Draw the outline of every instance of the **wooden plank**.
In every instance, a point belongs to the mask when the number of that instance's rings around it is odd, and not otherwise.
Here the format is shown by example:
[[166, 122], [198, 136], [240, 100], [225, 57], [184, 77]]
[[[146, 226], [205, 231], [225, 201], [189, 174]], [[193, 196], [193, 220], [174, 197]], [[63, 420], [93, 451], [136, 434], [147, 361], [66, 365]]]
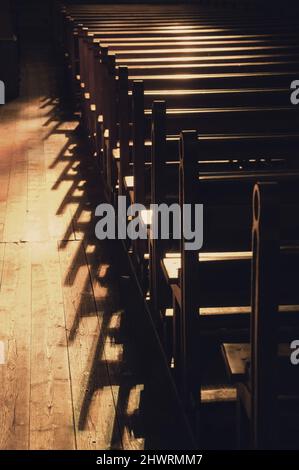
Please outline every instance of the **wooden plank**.
[[122, 325], [125, 312], [120, 310], [111, 314], [107, 329], [107, 333], [104, 338], [104, 352], [108, 367], [115, 403], [118, 420], [122, 438], [122, 444], [125, 450], [143, 450], [145, 446], [144, 423], [139, 417], [139, 430], [142, 434], [138, 436], [138, 427], [135, 422], [138, 418], [140, 414], [140, 407], [141, 397], [144, 387], [143, 381], [140, 376], [138, 381], [137, 364], [139, 359], [133, 356], [132, 352], [136, 346], [131, 344], [132, 339], [126, 334], [125, 329]]
[[27, 449], [29, 440], [29, 406], [30, 384], [30, 351], [31, 329], [31, 283], [30, 252], [27, 244], [5, 244], [5, 250], [0, 299], [0, 339], [5, 342], [6, 352], [6, 364], [0, 367], [1, 380], [0, 395], [0, 449]]
[[4, 243], [0, 243], [0, 294], [1, 292], [2, 279], [3, 269], [4, 261], [5, 245]]
[[[247, 367], [250, 362], [251, 358], [250, 353], [250, 343], [224, 343], [222, 346], [222, 351], [228, 373], [231, 378], [235, 383], [239, 381], [243, 381], [246, 379]], [[286, 343], [279, 344], [279, 349], [278, 353], [280, 358], [289, 358], [291, 354], [290, 345]]]
[[[121, 443], [124, 449], [142, 449], [148, 446], [163, 448], [173, 445], [178, 446], [184, 442], [179, 431], [174, 438], [172, 431], [179, 421], [178, 417], [179, 411], [172, 408], [173, 401], [169, 397], [169, 384], [167, 378], [161, 378], [158, 373], [153, 377], [148, 377], [148, 370], [156, 371], [156, 362], [157, 358], [153, 359], [152, 351], [144, 351], [147, 347], [149, 331], [144, 326], [144, 319], [143, 304], [137, 306], [135, 299], [136, 291], [131, 291], [132, 286], [123, 281], [121, 275], [127, 269], [121, 245], [117, 242], [100, 242], [86, 235], [83, 241], [91, 280], [94, 297], [101, 322], [101, 346], [98, 355], [105, 358], [116, 409], [117, 420], [121, 436], [121, 441], [117, 439], [116, 430], [117, 423], [114, 421], [114, 430], [113, 448], [120, 448]], [[140, 334], [146, 344], [138, 345], [136, 336]], [[138, 326], [132, 316], [132, 307], [138, 319]], [[102, 363], [99, 367], [98, 375], [102, 381]], [[162, 403], [163, 411], [157, 406], [157, 402]], [[133, 302], [133, 306], [128, 306], [126, 301]], [[139, 330], [139, 321], [142, 325], [141, 334]], [[149, 362], [147, 367], [145, 360], [145, 355]], [[85, 226], [88, 233], [88, 227], [89, 223]], [[160, 382], [164, 382], [161, 389]], [[159, 354], [155, 351], [160, 360]]]
[[[24, 118], [24, 111], [25, 107], [22, 109], [17, 106], [16, 110], [12, 112], [10, 119], [11, 121], [7, 135], [15, 143], [12, 147], [10, 158], [11, 158], [11, 168], [9, 185], [7, 194], [6, 217], [3, 237], [6, 242], [21, 242], [24, 234], [24, 229], [27, 205], [27, 151], [26, 147], [27, 143], [22, 130], [26, 122], [22, 123], [22, 118]], [[19, 112], [18, 120], [14, 121], [16, 112]], [[15, 140], [18, 134], [18, 142]]]
[[98, 188], [95, 189], [95, 180], [89, 175], [80, 175], [75, 191], [73, 193], [74, 200], [69, 205], [71, 210], [76, 240], [94, 239], [95, 222], [93, 221], [94, 211], [96, 206], [100, 200], [98, 194]]
[[236, 401], [237, 397], [237, 392], [235, 388], [234, 387], [224, 386], [217, 386], [219, 387], [209, 388], [203, 388], [201, 391], [201, 399], [205, 404], [210, 403], [216, 403], [223, 402]]
[[12, 153], [10, 145], [0, 145], [0, 223], [2, 226], [2, 234], [4, 229], [4, 224], [6, 216], [7, 198], [8, 189], [9, 185], [11, 164], [11, 153]]
[[75, 433], [73, 419], [72, 401], [70, 381], [65, 323], [61, 284], [59, 256], [56, 242], [31, 243], [32, 283], [32, 330], [31, 353], [31, 381], [30, 410], [30, 449], [39, 450], [70, 450], [75, 448]]
[[[57, 189], [53, 189], [52, 185], [48, 181], [46, 190], [48, 203], [48, 224], [49, 240], [75, 240], [74, 227], [69, 201], [67, 195], [72, 182], [63, 182]], [[62, 201], [64, 201], [63, 208], [61, 209], [62, 205]]]
[[43, 141], [37, 138], [32, 138], [27, 143], [28, 172], [27, 181], [27, 199], [26, 218], [24, 232], [22, 240], [27, 241], [44, 241], [48, 240], [48, 229], [47, 222], [48, 204], [45, 183], [44, 145]]
[[72, 143], [72, 138], [67, 135], [59, 134], [51, 134], [44, 143], [46, 172], [46, 185], [48, 209], [49, 239], [63, 240], [66, 239], [71, 240], [75, 239], [72, 220], [72, 215], [70, 207], [70, 199], [69, 194], [73, 184], [72, 179], [67, 179], [65, 175], [69, 165], [73, 166], [77, 164], [76, 156], [72, 153], [75, 151], [75, 144]]
[[[115, 337], [118, 344], [122, 340], [123, 352], [119, 360], [119, 367], [118, 376], [123, 378], [121, 383], [129, 388], [128, 403], [124, 408], [125, 415], [120, 423], [121, 429], [123, 429], [123, 442], [124, 448], [132, 448], [136, 444], [145, 448], [164, 449], [191, 449], [193, 445], [190, 431], [183, 416], [181, 407], [168, 375], [170, 371], [161, 351], [160, 346], [154, 333], [152, 321], [144, 309], [143, 299], [138, 295], [135, 283], [131, 279], [130, 273], [122, 267], [122, 274], [120, 298], [120, 303], [124, 311], [119, 332]], [[120, 266], [120, 255], [115, 249], [113, 253], [115, 269]], [[131, 373], [131, 377], [126, 376]], [[123, 399], [120, 404], [124, 403]]]
[[[1, 128], [6, 135], [5, 144], [0, 145], [0, 224], [5, 222], [4, 235], [5, 241], [33, 241], [46, 240], [50, 238], [61, 239], [68, 233], [70, 238], [74, 238], [73, 230], [68, 231], [71, 221], [71, 214], [65, 201], [66, 209], [64, 215], [56, 213], [68, 190], [64, 187], [58, 191], [52, 190], [51, 175], [57, 180], [60, 176], [59, 167], [49, 168], [49, 155], [45, 153], [50, 149], [52, 153], [52, 159], [59, 158], [62, 146], [69, 145], [72, 138], [71, 130], [75, 127], [73, 122], [61, 121], [57, 113], [57, 100], [51, 100], [46, 106], [41, 104], [41, 96], [48, 94], [48, 90], [52, 85], [54, 69], [39, 63], [31, 63], [22, 83], [22, 98], [1, 108]], [[27, 58], [29, 64], [31, 59], [30, 53]], [[12, 170], [10, 175], [10, 166]]]
[[90, 206], [90, 204], [84, 195], [78, 197], [81, 199], [76, 203], [75, 201], [71, 206], [72, 218], [75, 232], [75, 236], [77, 241], [83, 240], [89, 237], [93, 238], [94, 234], [94, 224], [91, 223], [92, 219], [92, 209]]
[[1, 131], [6, 137], [5, 141], [2, 140], [0, 143], [0, 223], [3, 225], [2, 230], [2, 238], [3, 240], [4, 225], [6, 217], [7, 203], [8, 190], [9, 186], [11, 169], [13, 158], [13, 150], [15, 139], [15, 127], [13, 117], [14, 115], [12, 106], [13, 105], [9, 104], [5, 106], [0, 106], [0, 115]]
[[[72, 186], [72, 181], [61, 180], [61, 175], [57, 168], [55, 168], [55, 174], [48, 175], [48, 169], [46, 156], [45, 143], [40, 144], [36, 141], [36, 145], [28, 153], [28, 163], [29, 167], [28, 176], [28, 202], [25, 239], [31, 241], [37, 241], [55, 239], [74, 239], [74, 235], [69, 204], [70, 195], [69, 191]], [[58, 145], [56, 149], [52, 147], [52, 151], [59, 155], [60, 145]]]
[[77, 443], [78, 449], [110, 449], [115, 441], [120, 443], [120, 438], [118, 428], [114, 402], [114, 397], [117, 392], [116, 385], [113, 393], [110, 383], [107, 367], [100, 339], [100, 335], [103, 324], [99, 318], [90, 281], [90, 275], [81, 241], [69, 241], [64, 246], [59, 248], [65, 311], [67, 330], [69, 335], [68, 342], [72, 391], [74, 403], [74, 410], [77, 434]]
[[[117, 269], [115, 262], [118, 261], [118, 267], [123, 263], [123, 254], [119, 245], [114, 245], [104, 242], [85, 240], [84, 244], [89, 268], [91, 281], [98, 312], [103, 319], [101, 331], [101, 340], [103, 344], [103, 353], [106, 361], [113, 392], [119, 428], [121, 435], [121, 440], [118, 445], [115, 441], [113, 445], [119, 448], [121, 444], [125, 450], [141, 450], [145, 449], [146, 427], [146, 421], [142, 413], [142, 396], [144, 392], [144, 376], [142, 372], [142, 357], [132, 333], [134, 327], [130, 323], [127, 313], [124, 309], [124, 301]], [[150, 403], [151, 408], [156, 407], [156, 403]]]

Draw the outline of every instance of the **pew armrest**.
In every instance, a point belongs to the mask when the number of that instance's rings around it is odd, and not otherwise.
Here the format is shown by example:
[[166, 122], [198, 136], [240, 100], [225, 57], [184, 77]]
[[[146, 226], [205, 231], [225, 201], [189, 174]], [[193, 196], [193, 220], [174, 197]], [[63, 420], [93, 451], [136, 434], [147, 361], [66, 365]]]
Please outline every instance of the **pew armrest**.
[[126, 190], [129, 191], [133, 189], [134, 187], [134, 176], [125, 176], [124, 179], [124, 185]]
[[120, 149], [118, 146], [116, 149], [115, 147], [112, 151], [113, 158], [116, 160], [119, 160], [120, 158]]
[[224, 343], [222, 346], [222, 352], [224, 359], [227, 372], [230, 379], [232, 383], [243, 382], [247, 379], [247, 370], [250, 359], [250, 343]]
[[[241, 382], [245, 382], [248, 378], [248, 370], [250, 362], [250, 356], [251, 352], [249, 343], [223, 343], [222, 346], [222, 353], [225, 361], [226, 369], [230, 379], [234, 383]], [[289, 359], [291, 354], [290, 343], [280, 343], [278, 349], [278, 365], [280, 364], [282, 366], [282, 370], [289, 369]]]

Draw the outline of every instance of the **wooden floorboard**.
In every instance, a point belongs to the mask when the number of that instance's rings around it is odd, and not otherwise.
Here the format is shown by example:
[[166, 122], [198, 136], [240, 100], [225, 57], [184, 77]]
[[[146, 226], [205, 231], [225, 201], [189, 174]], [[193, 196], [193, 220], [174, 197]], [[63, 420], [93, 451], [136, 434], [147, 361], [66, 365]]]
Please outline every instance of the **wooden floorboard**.
[[[57, 72], [45, 50], [34, 45], [24, 51], [26, 60], [22, 69], [22, 93], [19, 99], [0, 108], [0, 132], [6, 137], [0, 141], [0, 341], [5, 341], [6, 363], [0, 366], [0, 449], [115, 449], [178, 448], [178, 442], [173, 446], [168, 427], [168, 415], [157, 408], [160, 386], [152, 393], [146, 378], [143, 359], [144, 353], [132, 334], [135, 326], [124, 300], [126, 293], [122, 287], [119, 248], [114, 243], [98, 242], [94, 239], [94, 209], [99, 202], [103, 202], [99, 180], [76, 130], [78, 123], [72, 116], [66, 116], [60, 105], [56, 92]], [[162, 427], [158, 421], [160, 414], [164, 421]], [[171, 426], [179, 421], [170, 418]], [[146, 414], [143, 408], [146, 395]], [[147, 356], [153, 357], [148, 347]]]
[[30, 389], [30, 354], [31, 332], [31, 284], [30, 251], [29, 245], [17, 243], [6, 243], [5, 248], [1, 287], [0, 306], [0, 338], [5, 344], [5, 365], [0, 366], [1, 381], [0, 394], [0, 449], [27, 449], [29, 445], [29, 429], [30, 415], [29, 411]]
[[4, 228], [3, 240], [6, 242], [22, 242], [24, 233], [27, 205], [27, 152], [14, 147], [10, 157], [12, 159], [10, 177], [7, 199], [6, 214]]
[[[66, 317], [66, 323], [68, 335], [68, 342], [74, 410], [77, 433], [77, 444], [79, 449], [111, 449], [114, 438], [119, 442], [118, 430], [116, 426], [116, 438], [114, 435], [116, 415], [112, 390], [107, 369], [103, 355], [100, 338], [103, 321], [99, 318], [94, 298], [83, 245], [80, 241], [69, 241], [59, 250]], [[89, 377], [93, 376], [100, 371], [99, 381], [101, 386], [97, 391]], [[95, 362], [104, 362], [103, 367], [95, 371]]]
[[73, 228], [71, 205], [68, 195], [73, 182], [71, 178], [65, 178], [64, 176], [68, 170], [77, 164], [73, 155], [74, 137], [68, 134], [58, 134], [52, 133], [44, 142], [45, 161], [46, 171], [46, 190], [45, 195], [48, 202], [48, 223], [49, 239], [64, 240], [74, 240], [75, 236]]
[[0, 292], [1, 294], [2, 277], [4, 261], [5, 245], [5, 243], [0, 243]]
[[[52, 118], [56, 114], [57, 102], [50, 99], [45, 107], [44, 100], [50, 90], [50, 82], [54, 67], [35, 58], [29, 53], [23, 69], [22, 94], [19, 99], [1, 108], [0, 113], [1, 142], [0, 151], [0, 340], [5, 342], [6, 364], [0, 367], [1, 380], [0, 399], [0, 449], [76, 449], [76, 440], [68, 349], [58, 243], [67, 233], [69, 239], [75, 239], [72, 227], [71, 212], [65, 200], [66, 209], [62, 214], [58, 213], [59, 207], [68, 193], [68, 187], [64, 185], [53, 188], [69, 161], [68, 153], [70, 144], [69, 133], [54, 134], [56, 123]], [[62, 165], [52, 165], [58, 159]]]
[[[11, 165], [12, 157], [11, 159], [12, 151], [12, 146], [7, 143], [1, 142], [0, 145], [0, 222], [1, 226], [0, 230], [1, 242], [3, 238], [4, 225], [6, 216], [7, 200], [7, 196], [9, 184], [10, 176]], [[1, 113], [0, 115], [0, 124], [1, 122]]]
[[72, 401], [65, 323], [64, 308], [61, 285], [59, 256], [56, 242], [31, 244], [32, 293], [32, 301], [31, 380], [30, 409], [30, 449], [75, 449], [75, 444]]
[[[102, 351], [102, 359], [106, 361], [116, 409], [118, 423], [121, 434], [121, 441], [124, 448], [128, 450], [142, 450], [144, 446], [145, 430], [141, 425], [137, 426], [135, 422], [139, 420], [138, 415], [140, 400], [140, 394], [143, 389], [143, 382], [138, 371], [140, 367], [140, 357], [134, 341], [128, 331], [129, 327], [127, 316], [128, 312], [124, 311], [123, 299], [121, 298], [115, 261], [111, 255], [114, 250], [118, 251], [112, 242], [99, 242], [94, 244], [92, 239], [87, 238], [84, 243], [90, 274], [94, 296], [99, 316], [103, 319], [101, 333], [103, 346]], [[102, 367], [99, 362], [97, 368]]]

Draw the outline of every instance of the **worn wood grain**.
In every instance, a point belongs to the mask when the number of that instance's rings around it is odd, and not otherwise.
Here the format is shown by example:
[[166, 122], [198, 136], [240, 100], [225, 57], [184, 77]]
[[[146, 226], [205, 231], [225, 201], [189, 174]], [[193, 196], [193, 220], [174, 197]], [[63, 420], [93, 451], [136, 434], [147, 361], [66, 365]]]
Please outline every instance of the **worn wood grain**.
[[[77, 433], [77, 444], [79, 449], [108, 449], [113, 446], [114, 434], [119, 432], [115, 424], [116, 416], [113, 395], [101, 343], [101, 331], [102, 323], [99, 319], [90, 280], [88, 268], [83, 247], [80, 241], [70, 241], [59, 251], [68, 337], [69, 354], [75, 417]], [[96, 382], [101, 385], [97, 388], [94, 386]]]
[[0, 449], [27, 449], [29, 441], [29, 425], [30, 369], [31, 315], [31, 283], [30, 252], [29, 247], [25, 244], [10, 243], [5, 245], [0, 301], [0, 339], [5, 342], [6, 353], [5, 364], [0, 367], [1, 380], [0, 395]]
[[60, 277], [60, 266], [57, 245], [54, 241], [46, 243], [34, 243], [31, 247], [32, 257], [31, 261], [32, 275], [32, 318], [31, 367], [30, 425], [30, 449], [75, 449], [74, 429], [70, 377], [68, 363], [67, 344], [63, 301]]

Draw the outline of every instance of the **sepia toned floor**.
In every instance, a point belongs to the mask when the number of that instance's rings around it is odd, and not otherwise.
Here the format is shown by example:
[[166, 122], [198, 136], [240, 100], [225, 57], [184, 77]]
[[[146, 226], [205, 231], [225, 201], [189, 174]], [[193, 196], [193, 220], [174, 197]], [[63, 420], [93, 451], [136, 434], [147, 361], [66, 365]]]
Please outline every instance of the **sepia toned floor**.
[[0, 449], [138, 449], [189, 448], [186, 433], [169, 392], [166, 378], [159, 375], [159, 362], [143, 337], [144, 350], [140, 349], [136, 326], [132, 320], [129, 303], [130, 295], [124, 296], [128, 280], [120, 265], [121, 254], [118, 247], [105, 242], [99, 243], [94, 238], [93, 204], [101, 199], [100, 183], [77, 135], [78, 121], [63, 114], [56, 92], [60, 85], [56, 69], [51, 63], [47, 50], [32, 44], [23, 49], [22, 90], [20, 99], [0, 108], [0, 340], [5, 342], [5, 364], [0, 366]]

